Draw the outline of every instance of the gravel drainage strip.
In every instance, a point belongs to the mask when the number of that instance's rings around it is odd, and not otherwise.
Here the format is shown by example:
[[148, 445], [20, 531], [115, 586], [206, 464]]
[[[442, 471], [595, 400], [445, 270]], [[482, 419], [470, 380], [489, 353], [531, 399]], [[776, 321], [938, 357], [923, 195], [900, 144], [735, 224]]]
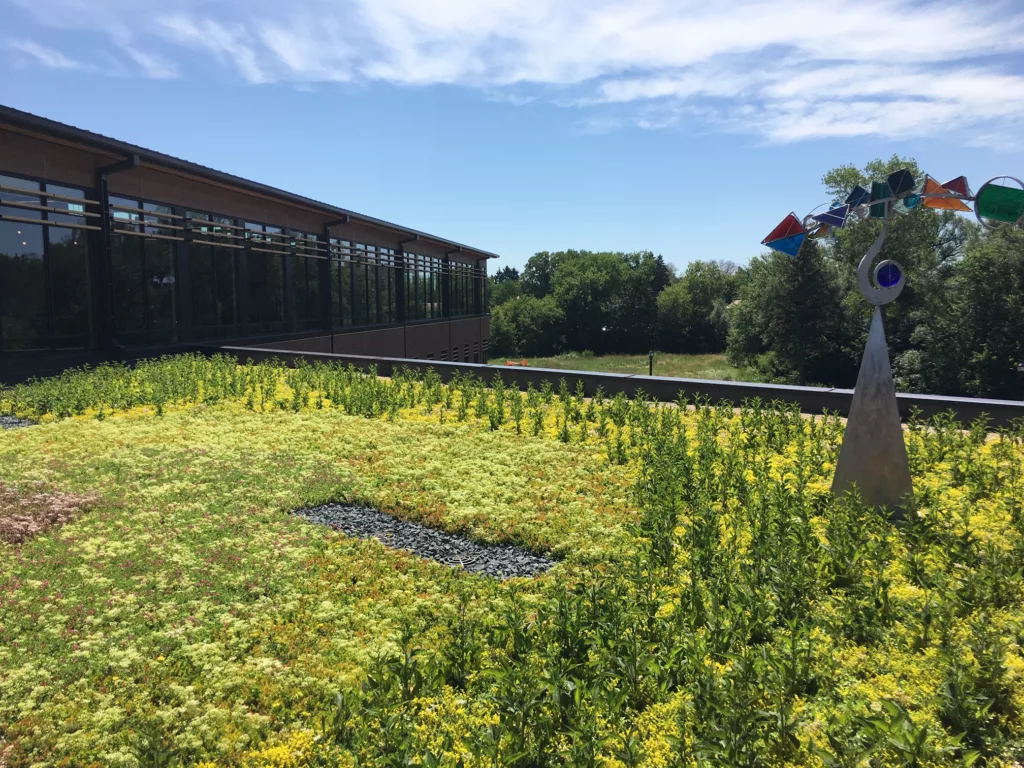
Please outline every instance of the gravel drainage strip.
[[510, 544], [491, 545], [474, 542], [461, 536], [433, 529], [418, 523], [401, 520], [375, 509], [357, 505], [327, 504], [314, 508], [296, 510], [296, 514], [311, 522], [329, 526], [350, 536], [360, 538], [376, 538], [388, 547], [405, 550], [422, 557], [429, 558], [448, 566], [501, 579], [534, 576], [547, 570], [555, 564], [554, 560]]
[[0, 429], [13, 429], [32, 426], [36, 423], [29, 420], [17, 418], [12, 416], [0, 416]]

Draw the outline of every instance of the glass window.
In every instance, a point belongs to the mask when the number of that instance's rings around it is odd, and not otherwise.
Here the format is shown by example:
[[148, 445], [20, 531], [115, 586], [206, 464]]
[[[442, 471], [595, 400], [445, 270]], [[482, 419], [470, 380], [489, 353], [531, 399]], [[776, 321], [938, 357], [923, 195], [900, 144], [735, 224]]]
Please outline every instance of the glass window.
[[145, 238], [145, 261], [147, 292], [147, 307], [149, 315], [149, 343], [164, 343], [174, 341], [176, 326], [176, 287], [174, 243], [164, 240]]
[[[238, 250], [233, 248], [194, 243], [189, 246], [190, 259], [191, 315], [193, 337], [199, 339], [237, 335], [237, 310]], [[198, 239], [211, 241], [223, 234], [232, 233], [233, 219], [190, 212], [191, 230], [198, 235]]]
[[292, 284], [296, 322], [299, 329], [314, 329], [323, 327], [320, 292], [319, 271], [321, 267], [321, 259], [316, 257], [317, 236], [295, 232], [295, 249], [292, 258]]
[[[47, 229], [47, 250], [53, 313], [52, 330], [55, 348], [60, 351], [89, 348], [92, 340], [87, 230], [52, 226]], [[85, 204], [64, 200], [49, 199], [48, 205], [51, 209], [68, 213], [46, 212], [50, 221], [66, 224], [87, 224], [87, 218], [73, 214], [85, 211]], [[79, 190], [47, 184], [47, 192], [66, 198], [85, 199], [85, 194]]]
[[[47, 185], [11, 176], [0, 176], [0, 185], [13, 191], [0, 191], [0, 212], [9, 218], [0, 223], [0, 353], [41, 353], [89, 348], [92, 338], [89, 286], [88, 241], [86, 230], [74, 225], [83, 225], [87, 218], [76, 214], [85, 212], [85, 195], [81, 190], [57, 185]], [[44, 191], [61, 199], [42, 195]]]
[[366, 253], [367, 260], [366, 269], [367, 323], [375, 324], [380, 322], [380, 312], [379, 269], [376, 248], [372, 246], [367, 246]]
[[49, 347], [49, 333], [43, 226], [0, 220], [0, 343], [5, 352], [40, 351]]
[[[38, 350], [45, 346], [48, 328], [43, 226], [13, 221], [0, 221], [0, 344], [5, 352], [20, 352]], [[2, 204], [6, 202], [40, 206], [43, 199], [37, 195], [0, 191], [0, 214], [28, 219], [42, 219], [41, 212]], [[12, 177], [0, 176], [0, 185], [39, 192], [40, 184]]]
[[380, 276], [382, 284], [382, 322], [389, 323], [395, 322], [397, 318], [395, 299], [395, 258], [394, 251], [387, 249], [382, 249], [382, 264]]
[[249, 296], [249, 332], [279, 332], [285, 330], [284, 295], [284, 252], [278, 238], [267, 238], [264, 233], [280, 234], [282, 229], [251, 223], [245, 223], [248, 250]]
[[352, 265], [353, 275], [352, 301], [353, 309], [353, 325], [363, 325], [367, 324], [366, 293], [365, 245], [356, 243], [353, 249], [353, 261]]
[[351, 244], [347, 241], [332, 240], [331, 277], [332, 303], [332, 319], [335, 327], [346, 327], [353, 325], [352, 308], [352, 289]]
[[111, 240], [112, 274], [114, 289], [114, 314], [118, 341], [123, 344], [152, 344], [173, 342], [177, 336], [177, 316], [174, 241], [164, 238], [173, 237], [175, 231], [165, 226], [168, 220], [157, 217], [156, 213], [170, 213], [169, 207], [148, 203], [140, 206], [137, 201], [110, 196], [114, 216]]

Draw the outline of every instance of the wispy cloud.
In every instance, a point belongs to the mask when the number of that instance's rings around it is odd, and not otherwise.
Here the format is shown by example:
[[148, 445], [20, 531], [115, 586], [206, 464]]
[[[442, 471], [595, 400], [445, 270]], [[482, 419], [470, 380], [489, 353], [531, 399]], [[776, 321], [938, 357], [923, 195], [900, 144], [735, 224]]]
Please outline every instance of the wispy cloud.
[[[1024, 101], [1024, 10], [1016, 0], [738, 0], [729, 3], [700, 0], [429, 0], [223, 0], [217, 4], [181, 0], [170, 14], [153, 0], [13, 0], [44, 24], [87, 28], [103, 34], [147, 76], [188, 75], [191, 57], [206, 55], [248, 83], [388, 82], [403, 85], [451, 84], [479, 89], [484, 98], [523, 105], [540, 100], [580, 111], [579, 120], [591, 130], [612, 130], [629, 125], [656, 130], [696, 121], [781, 142], [831, 136], [877, 135], [891, 137], [973, 128], [990, 143], [1023, 126]], [[24, 52], [47, 66], [60, 66], [51, 49]]]
[[180, 15], [165, 17], [158, 20], [157, 27], [162, 35], [173, 42], [206, 50], [216, 56], [220, 61], [233, 63], [241, 75], [251, 83], [263, 83], [270, 79], [264, 72], [257, 58], [257, 54], [252, 45], [247, 42], [248, 30], [240, 24], [224, 24], [211, 19], [195, 19]]
[[177, 65], [158, 54], [144, 52], [130, 45], [125, 45], [123, 50], [141, 69], [146, 76], [155, 79], [172, 79], [177, 77], [179, 73]]
[[59, 51], [39, 44], [31, 40], [13, 40], [8, 42], [8, 48], [25, 59], [48, 68], [54, 69], [73, 70], [82, 68], [82, 64], [68, 57]]

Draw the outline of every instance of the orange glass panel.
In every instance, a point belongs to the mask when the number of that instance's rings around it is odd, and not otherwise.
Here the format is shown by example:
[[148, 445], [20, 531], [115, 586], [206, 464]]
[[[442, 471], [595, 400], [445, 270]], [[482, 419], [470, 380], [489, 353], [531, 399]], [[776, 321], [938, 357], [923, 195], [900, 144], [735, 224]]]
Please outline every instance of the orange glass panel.
[[923, 194], [922, 205], [929, 208], [940, 210], [949, 210], [965, 212], [970, 212], [972, 209], [961, 200], [952, 197], [948, 198], [929, 198], [928, 195], [933, 195], [954, 194], [939, 184], [930, 177], [926, 177]]

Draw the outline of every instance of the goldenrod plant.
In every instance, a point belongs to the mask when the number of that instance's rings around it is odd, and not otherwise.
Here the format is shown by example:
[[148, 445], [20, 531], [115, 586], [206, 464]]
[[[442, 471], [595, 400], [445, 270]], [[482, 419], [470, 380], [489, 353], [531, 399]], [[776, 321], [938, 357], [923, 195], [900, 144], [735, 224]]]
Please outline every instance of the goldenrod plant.
[[[2, 391], [0, 413], [36, 419], [38, 426], [0, 432], [0, 519], [41, 491], [89, 501], [0, 546], [0, 762], [10, 766], [684, 766], [1015, 766], [1024, 752], [1024, 591], [1024, 425], [998, 431], [945, 418], [909, 422], [905, 433], [916, 498], [901, 516], [829, 492], [844, 422], [836, 416], [810, 417], [775, 403], [750, 402], [735, 409], [684, 400], [666, 404], [573, 391], [556, 380], [523, 393], [501, 382], [400, 372], [389, 378], [326, 365], [239, 364], [227, 357], [179, 356], [141, 364], [74, 371]], [[329, 501], [355, 501], [484, 542], [512, 542], [556, 556], [560, 563], [540, 577], [497, 582], [303, 521], [291, 511]]]

